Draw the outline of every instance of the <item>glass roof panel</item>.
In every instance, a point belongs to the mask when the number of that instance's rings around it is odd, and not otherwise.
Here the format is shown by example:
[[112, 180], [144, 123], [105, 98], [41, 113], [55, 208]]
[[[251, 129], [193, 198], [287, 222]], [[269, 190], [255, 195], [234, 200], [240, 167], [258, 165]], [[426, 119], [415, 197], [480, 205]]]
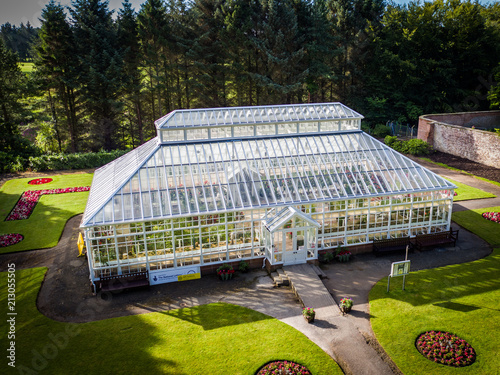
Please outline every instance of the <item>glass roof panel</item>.
[[167, 218], [182, 215], [193, 215], [205, 212], [224, 212], [239, 208], [288, 206], [308, 202], [314, 202], [397, 193], [410, 193], [423, 190], [452, 189], [454, 185], [424, 168], [361, 131], [354, 131], [346, 133], [293, 136], [275, 138], [158, 145], [154, 139], [96, 171], [82, 225], [87, 226], [104, 223], [145, 220], [149, 218]]
[[207, 127], [214, 126], [234, 125], [258, 123], [284, 123], [292, 121], [308, 121], [354, 119], [362, 119], [363, 116], [340, 103], [312, 103], [310, 104], [302, 104], [252, 107], [240, 107], [218, 108], [196, 109], [176, 110], [159, 119], [155, 123], [158, 129], [175, 128], [181, 127], [184, 128], [203, 126]]

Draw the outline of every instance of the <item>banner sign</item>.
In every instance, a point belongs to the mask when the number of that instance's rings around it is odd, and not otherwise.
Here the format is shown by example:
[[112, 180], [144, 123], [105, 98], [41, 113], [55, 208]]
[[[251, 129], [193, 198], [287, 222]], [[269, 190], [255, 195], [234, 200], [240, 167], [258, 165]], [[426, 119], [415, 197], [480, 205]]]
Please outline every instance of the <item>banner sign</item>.
[[408, 275], [410, 271], [410, 260], [405, 260], [407, 261], [394, 262], [391, 266], [391, 272], [390, 277], [403, 276]]
[[201, 278], [200, 267], [198, 266], [194, 266], [190, 267], [186, 267], [171, 269], [166, 269], [155, 271], [150, 271], [149, 278], [150, 276], [150, 285], [154, 285], [173, 282], [190, 280], [197, 279]]

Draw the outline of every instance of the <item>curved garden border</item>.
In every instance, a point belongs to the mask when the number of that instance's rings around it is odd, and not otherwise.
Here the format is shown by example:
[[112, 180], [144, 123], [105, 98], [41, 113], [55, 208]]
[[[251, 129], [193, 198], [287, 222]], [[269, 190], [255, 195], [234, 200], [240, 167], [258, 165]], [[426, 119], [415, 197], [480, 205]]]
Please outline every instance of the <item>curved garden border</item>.
[[282, 374], [293, 375], [311, 375], [311, 372], [304, 366], [300, 364], [291, 361], [285, 360], [275, 360], [267, 363], [257, 370], [256, 375], [278, 375]]
[[18, 243], [24, 239], [23, 235], [22, 235], [18, 233], [12, 233], [10, 234], [0, 235], [0, 248], [10, 246]]
[[476, 358], [476, 354], [474, 349], [468, 342], [449, 332], [443, 331], [426, 331], [418, 336], [415, 342], [415, 345], [418, 351], [426, 358], [436, 363], [454, 367], [461, 367], [468, 366], [474, 363]]
[[500, 212], [484, 212], [482, 215], [482, 217], [488, 220], [490, 220], [497, 223], [500, 223]]
[[91, 186], [87, 186], [85, 187], [80, 187], [64, 188], [56, 189], [34, 190], [28, 190], [23, 193], [18, 201], [10, 213], [5, 220], [6, 221], [21, 220], [28, 219], [33, 211], [41, 196], [45, 195], [54, 194], [58, 194], [89, 191]]
[[29, 186], [30, 185], [39, 185], [49, 183], [53, 181], [53, 179], [51, 178], [39, 178], [28, 181]]

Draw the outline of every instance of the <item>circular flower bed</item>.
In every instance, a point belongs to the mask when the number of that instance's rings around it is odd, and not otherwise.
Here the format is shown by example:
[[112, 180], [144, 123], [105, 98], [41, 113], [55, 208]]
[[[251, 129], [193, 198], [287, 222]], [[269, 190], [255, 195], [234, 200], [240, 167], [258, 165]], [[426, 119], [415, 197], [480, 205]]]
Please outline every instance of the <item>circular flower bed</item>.
[[497, 223], [500, 223], [500, 212], [486, 212], [482, 214], [482, 217], [489, 220], [493, 221]]
[[29, 181], [28, 184], [33, 185], [39, 185], [48, 183], [54, 181], [50, 178], [38, 178]]
[[418, 337], [415, 344], [419, 352], [427, 358], [437, 363], [455, 367], [461, 367], [470, 365], [475, 362], [476, 356], [475, 352], [470, 344], [466, 341], [449, 332], [433, 331], [427, 331]]
[[266, 364], [257, 371], [255, 375], [311, 375], [311, 373], [305, 366], [298, 364], [294, 362], [283, 360], [278, 360]]
[[0, 235], [0, 247], [5, 247], [16, 244], [17, 243], [23, 240], [24, 237], [20, 234], [16, 233], [11, 233], [13, 234]]

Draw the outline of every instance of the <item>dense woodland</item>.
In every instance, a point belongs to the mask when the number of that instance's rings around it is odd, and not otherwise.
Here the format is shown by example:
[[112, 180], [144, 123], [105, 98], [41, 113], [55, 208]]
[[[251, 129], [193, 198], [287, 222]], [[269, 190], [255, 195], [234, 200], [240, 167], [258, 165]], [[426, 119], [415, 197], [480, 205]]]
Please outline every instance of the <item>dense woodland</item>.
[[[366, 125], [372, 126], [389, 120], [415, 124], [420, 115], [427, 113], [481, 110], [500, 107], [500, 51], [500, 3], [483, 5], [470, 1], [413, 2], [404, 7], [380, 0], [148, 0], [136, 11], [126, 0], [115, 16], [104, 0], [74, 0], [68, 11], [53, 0], [42, 10], [41, 27], [3, 25], [0, 34], [0, 162], [5, 155], [20, 155], [25, 158], [34, 154], [124, 149], [138, 146], [155, 135], [154, 121], [174, 109], [187, 108], [340, 101], [366, 116]], [[34, 70], [29, 73], [20, 72], [19, 60], [34, 62]]]

